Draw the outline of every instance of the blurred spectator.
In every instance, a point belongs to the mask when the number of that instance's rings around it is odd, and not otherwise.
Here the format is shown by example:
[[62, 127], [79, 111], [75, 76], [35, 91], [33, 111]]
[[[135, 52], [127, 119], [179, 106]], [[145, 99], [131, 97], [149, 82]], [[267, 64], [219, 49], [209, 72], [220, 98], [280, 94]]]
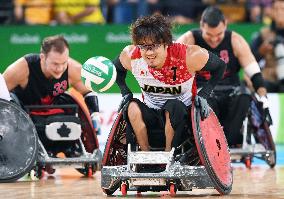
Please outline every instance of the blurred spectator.
[[13, 1], [11, 0], [0, 0], [0, 24], [10, 24], [13, 20]]
[[51, 23], [52, 15], [52, 8], [53, 0], [14, 0], [14, 7], [15, 5], [14, 11], [15, 19], [17, 23], [22, 23], [31, 25], [40, 24], [44, 24], [46, 25]]
[[284, 92], [284, 0], [275, 0], [272, 7], [272, 15], [273, 23], [268, 27], [263, 28], [257, 36], [253, 40], [251, 46], [252, 50], [263, 69], [262, 71], [264, 79], [266, 80], [266, 85], [268, 92]]
[[158, 0], [106, 0], [107, 8], [107, 18], [109, 23], [126, 24], [131, 23], [141, 16], [144, 16], [150, 13], [148, 11], [148, 6], [149, 2], [156, 1]]
[[272, 0], [248, 0], [247, 5], [248, 3], [248, 8], [250, 20], [251, 22], [260, 23], [264, 21], [266, 21], [271, 17], [272, 5]]
[[100, 0], [54, 0], [55, 2], [55, 17], [58, 24], [101, 24], [105, 23], [105, 19], [104, 19], [100, 5]]
[[247, 17], [246, 8], [245, 6], [246, 0], [216, 0], [217, 7], [221, 9], [229, 23], [243, 22], [245, 21]]
[[181, 24], [186, 24], [194, 22], [198, 19], [205, 8], [206, 7], [203, 2], [202, 0], [158, 0], [157, 4], [152, 6], [152, 12], [159, 12], [164, 15], [169, 16], [172, 18], [174, 23]]

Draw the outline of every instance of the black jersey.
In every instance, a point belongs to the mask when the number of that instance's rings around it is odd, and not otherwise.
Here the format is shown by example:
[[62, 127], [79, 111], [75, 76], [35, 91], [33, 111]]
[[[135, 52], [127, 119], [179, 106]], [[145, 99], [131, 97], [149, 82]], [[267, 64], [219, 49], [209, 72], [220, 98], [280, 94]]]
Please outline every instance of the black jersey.
[[[219, 82], [217, 86], [219, 85], [234, 86], [238, 86], [240, 85], [240, 81], [238, 72], [240, 71], [241, 66], [238, 60], [233, 53], [233, 49], [231, 41], [232, 31], [226, 30], [225, 32], [225, 36], [222, 42], [215, 48], [211, 48], [202, 37], [202, 33], [200, 29], [194, 29], [196, 30], [192, 30], [193, 36], [195, 40], [195, 44], [200, 46], [210, 51], [215, 54], [226, 63], [227, 67], [222, 80], [220, 81]], [[198, 74], [197, 79], [198, 86], [205, 82], [206, 81], [206, 77]]]
[[47, 105], [52, 104], [55, 97], [65, 92], [68, 88], [68, 66], [66, 71], [62, 75], [59, 79], [49, 79], [45, 77], [41, 69], [40, 62], [40, 56], [37, 54], [29, 54], [24, 57], [28, 63], [29, 73], [28, 82], [26, 87], [27, 88], [23, 89], [19, 86], [15, 88], [13, 92], [15, 93], [21, 102], [25, 105], [38, 105], [42, 104]]

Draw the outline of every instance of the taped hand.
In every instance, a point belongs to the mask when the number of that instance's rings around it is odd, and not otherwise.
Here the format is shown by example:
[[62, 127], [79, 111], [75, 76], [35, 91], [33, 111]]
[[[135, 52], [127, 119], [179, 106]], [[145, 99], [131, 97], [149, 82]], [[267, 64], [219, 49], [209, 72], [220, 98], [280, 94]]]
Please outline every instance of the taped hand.
[[260, 96], [256, 93], [255, 92], [255, 96], [258, 102], [262, 103], [263, 110], [264, 109], [269, 108], [269, 104], [268, 100], [266, 96]]
[[260, 96], [256, 93], [255, 92], [255, 96], [258, 102], [262, 104], [262, 105], [264, 116], [263, 116], [265, 120], [268, 124], [268, 125], [272, 125], [273, 124], [271, 115], [270, 114], [269, 109], [269, 105], [268, 98], [265, 96]]
[[200, 110], [201, 119], [203, 120], [209, 116], [210, 110], [209, 106], [206, 99], [197, 95], [195, 98], [195, 101], [194, 101], [196, 108], [197, 106]]

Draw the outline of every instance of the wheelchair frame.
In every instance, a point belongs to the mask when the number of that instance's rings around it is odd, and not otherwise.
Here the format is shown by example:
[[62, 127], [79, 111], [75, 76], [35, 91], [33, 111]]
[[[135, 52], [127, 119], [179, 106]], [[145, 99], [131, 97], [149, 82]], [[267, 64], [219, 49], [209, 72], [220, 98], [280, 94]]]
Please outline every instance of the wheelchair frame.
[[[108, 161], [111, 161], [109, 153], [113, 154], [119, 152], [109, 147], [114, 144], [114, 139], [118, 139], [121, 143], [127, 140], [121, 133], [115, 137], [116, 129], [117, 127], [125, 130], [121, 123], [122, 118], [122, 114], [120, 111], [114, 123], [111, 131], [109, 137], [102, 162], [103, 166], [101, 172], [101, 186], [104, 193], [111, 196], [119, 187], [123, 196], [127, 196], [127, 191], [161, 191], [168, 190], [171, 196], [174, 196], [178, 190], [183, 191], [190, 191], [195, 188], [200, 189], [216, 189], [221, 194], [229, 194], [232, 187], [232, 182], [230, 178], [232, 179], [231, 167], [228, 172], [229, 184], [225, 185], [223, 184], [214, 171], [215, 167], [210, 164], [209, 156], [205, 149], [208, 145], [198, 141], [203, 140], [201, 130], [205, 130], [202, 126], [194, 125], [196, 128], [195, 143], [199, 142], [198, 147], [202, 147], [198, 149], [199, 157], [202, 154], [201, 162], [203, 160], [202, 165], [191, 166], [189, 165], [182, 165], [174, 159], [174, 147], [170, 152], [160, 151], [151, 151], [147, 152], [143, 151], [131, 151], [131, 147], [128, 143], [127, 155], [126, 159], [122, 161], [123, 165], [114, 165]], [[141, 173], [137, 167], [144, 164], [148, 165], [165, 164], [165, 170], [160, 172], [145, 172]], [[221, 143], [226, 143], [226, 149], [222, 152], [227, 153], [227, 166], [230, 166], [230, 158], [227, 143], [225, 141]], [[192, 114], [197, 114], [195, 122], [200, 120], [199, 112], [192, 108]], [[211, 114], [211, 116], [216, 118], [215, 114]], [[221, 139], [225, 139], [224, 133]], [[220, 124], [218, 128], [221, 128]]]
[[[44, 176], [44, 172], [46, 171], [51, 174], [55, 172], [54, 168], [69, 167], [73, 167], [77, 169], [81, 173], [86, 176], [91, 177], [96, 171], [100, 169], [101, 165], [102, 155], [101, 151], [99, 149], [97, 138], [94, 132], [94, 136], [95, 144], [96, 146], [93, 151], [87, 151], [82, 139], [86, 142], [87, 141], [83, 134], [83, 128], [81, 125], [81, 136], [77, 140], [73, 140], [74, 145], [76, 141], [79, 145], [81, 152], [80, 156], [76, 157], [51, 157], [48, 153], [44, 146], [44, 144], [39, 138], [39, 148], [38, 157], [34, 168], [30, 175], [32, 177], [42, 178]], [[25, 108], [29, 114], [32, 110], [47, 109], [63, 109], [61, 110], [69, 109], [73, 109], [75, 112], [75, 117], [79, 118], [82, 123], [79, 113], [80, 108], [82, 112], [87, 119], [88, 120], [84, 122], [90, 123], [90, 117], [83, 108], [78, 101], [71, 96], [66, 94], [69, 98], [70, 96], [74, 102], [74, 104], [50, 105], [35, 105], [25, 106]], [[91, 125], [92, 131], [94, 131], [93, 127]]]

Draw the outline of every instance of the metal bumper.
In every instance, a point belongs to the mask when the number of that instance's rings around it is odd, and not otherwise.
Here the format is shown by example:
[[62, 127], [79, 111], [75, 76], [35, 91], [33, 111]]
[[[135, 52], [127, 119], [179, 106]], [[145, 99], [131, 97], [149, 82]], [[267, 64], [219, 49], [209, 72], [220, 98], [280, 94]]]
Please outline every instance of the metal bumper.
[[254, 144], [250, 145], [246, 145], [241, 148], [232, 148], [230, 149], [231, 159], [234, 160], [238, 160], [245, 156], [260, 156], [269, 158], [269, 157], [273, 156], [274, 152], [275, 151], [270, 150], [266, 150], [262, 144]]
[[178, 189], [182, 191], [190, 191], [194, 188], [202, 189], [209, 188], [215, 188], [211, 180], [206, 171], [204, 166], [184, 166], [177, 162], [176, 162], [163, 172], [157, 173], [139, 173], [131, 171], [128, 169], [127, 165], [119, 166], [104, 166], [101, 171], [101, 177], [102, 175], [101, 184], [102, 188], [112, 190], [119, 186], [123, 182], [127, 182], [129, 190], [133, 191], [137, 190], [137, 186], [167, 186], [168, 181], [179, 182]]
[[37, 159], [37, 164], [42, 165], [52, 165], [56, 167], [75, 166], [73, 167], [79, 168], [83, 168], [87, 165], [86, 164], [96, 165], [94, 164], [101, 164], [102, 156], [102, 154], [100, 150], [96, 148], [92, 154], [90, 153], [83, 154], [83, 155], [78, 157], [58, 158], [49, 157], [48, 155], [44, 154], [43, 156], [39, 156], [38, 161]]

